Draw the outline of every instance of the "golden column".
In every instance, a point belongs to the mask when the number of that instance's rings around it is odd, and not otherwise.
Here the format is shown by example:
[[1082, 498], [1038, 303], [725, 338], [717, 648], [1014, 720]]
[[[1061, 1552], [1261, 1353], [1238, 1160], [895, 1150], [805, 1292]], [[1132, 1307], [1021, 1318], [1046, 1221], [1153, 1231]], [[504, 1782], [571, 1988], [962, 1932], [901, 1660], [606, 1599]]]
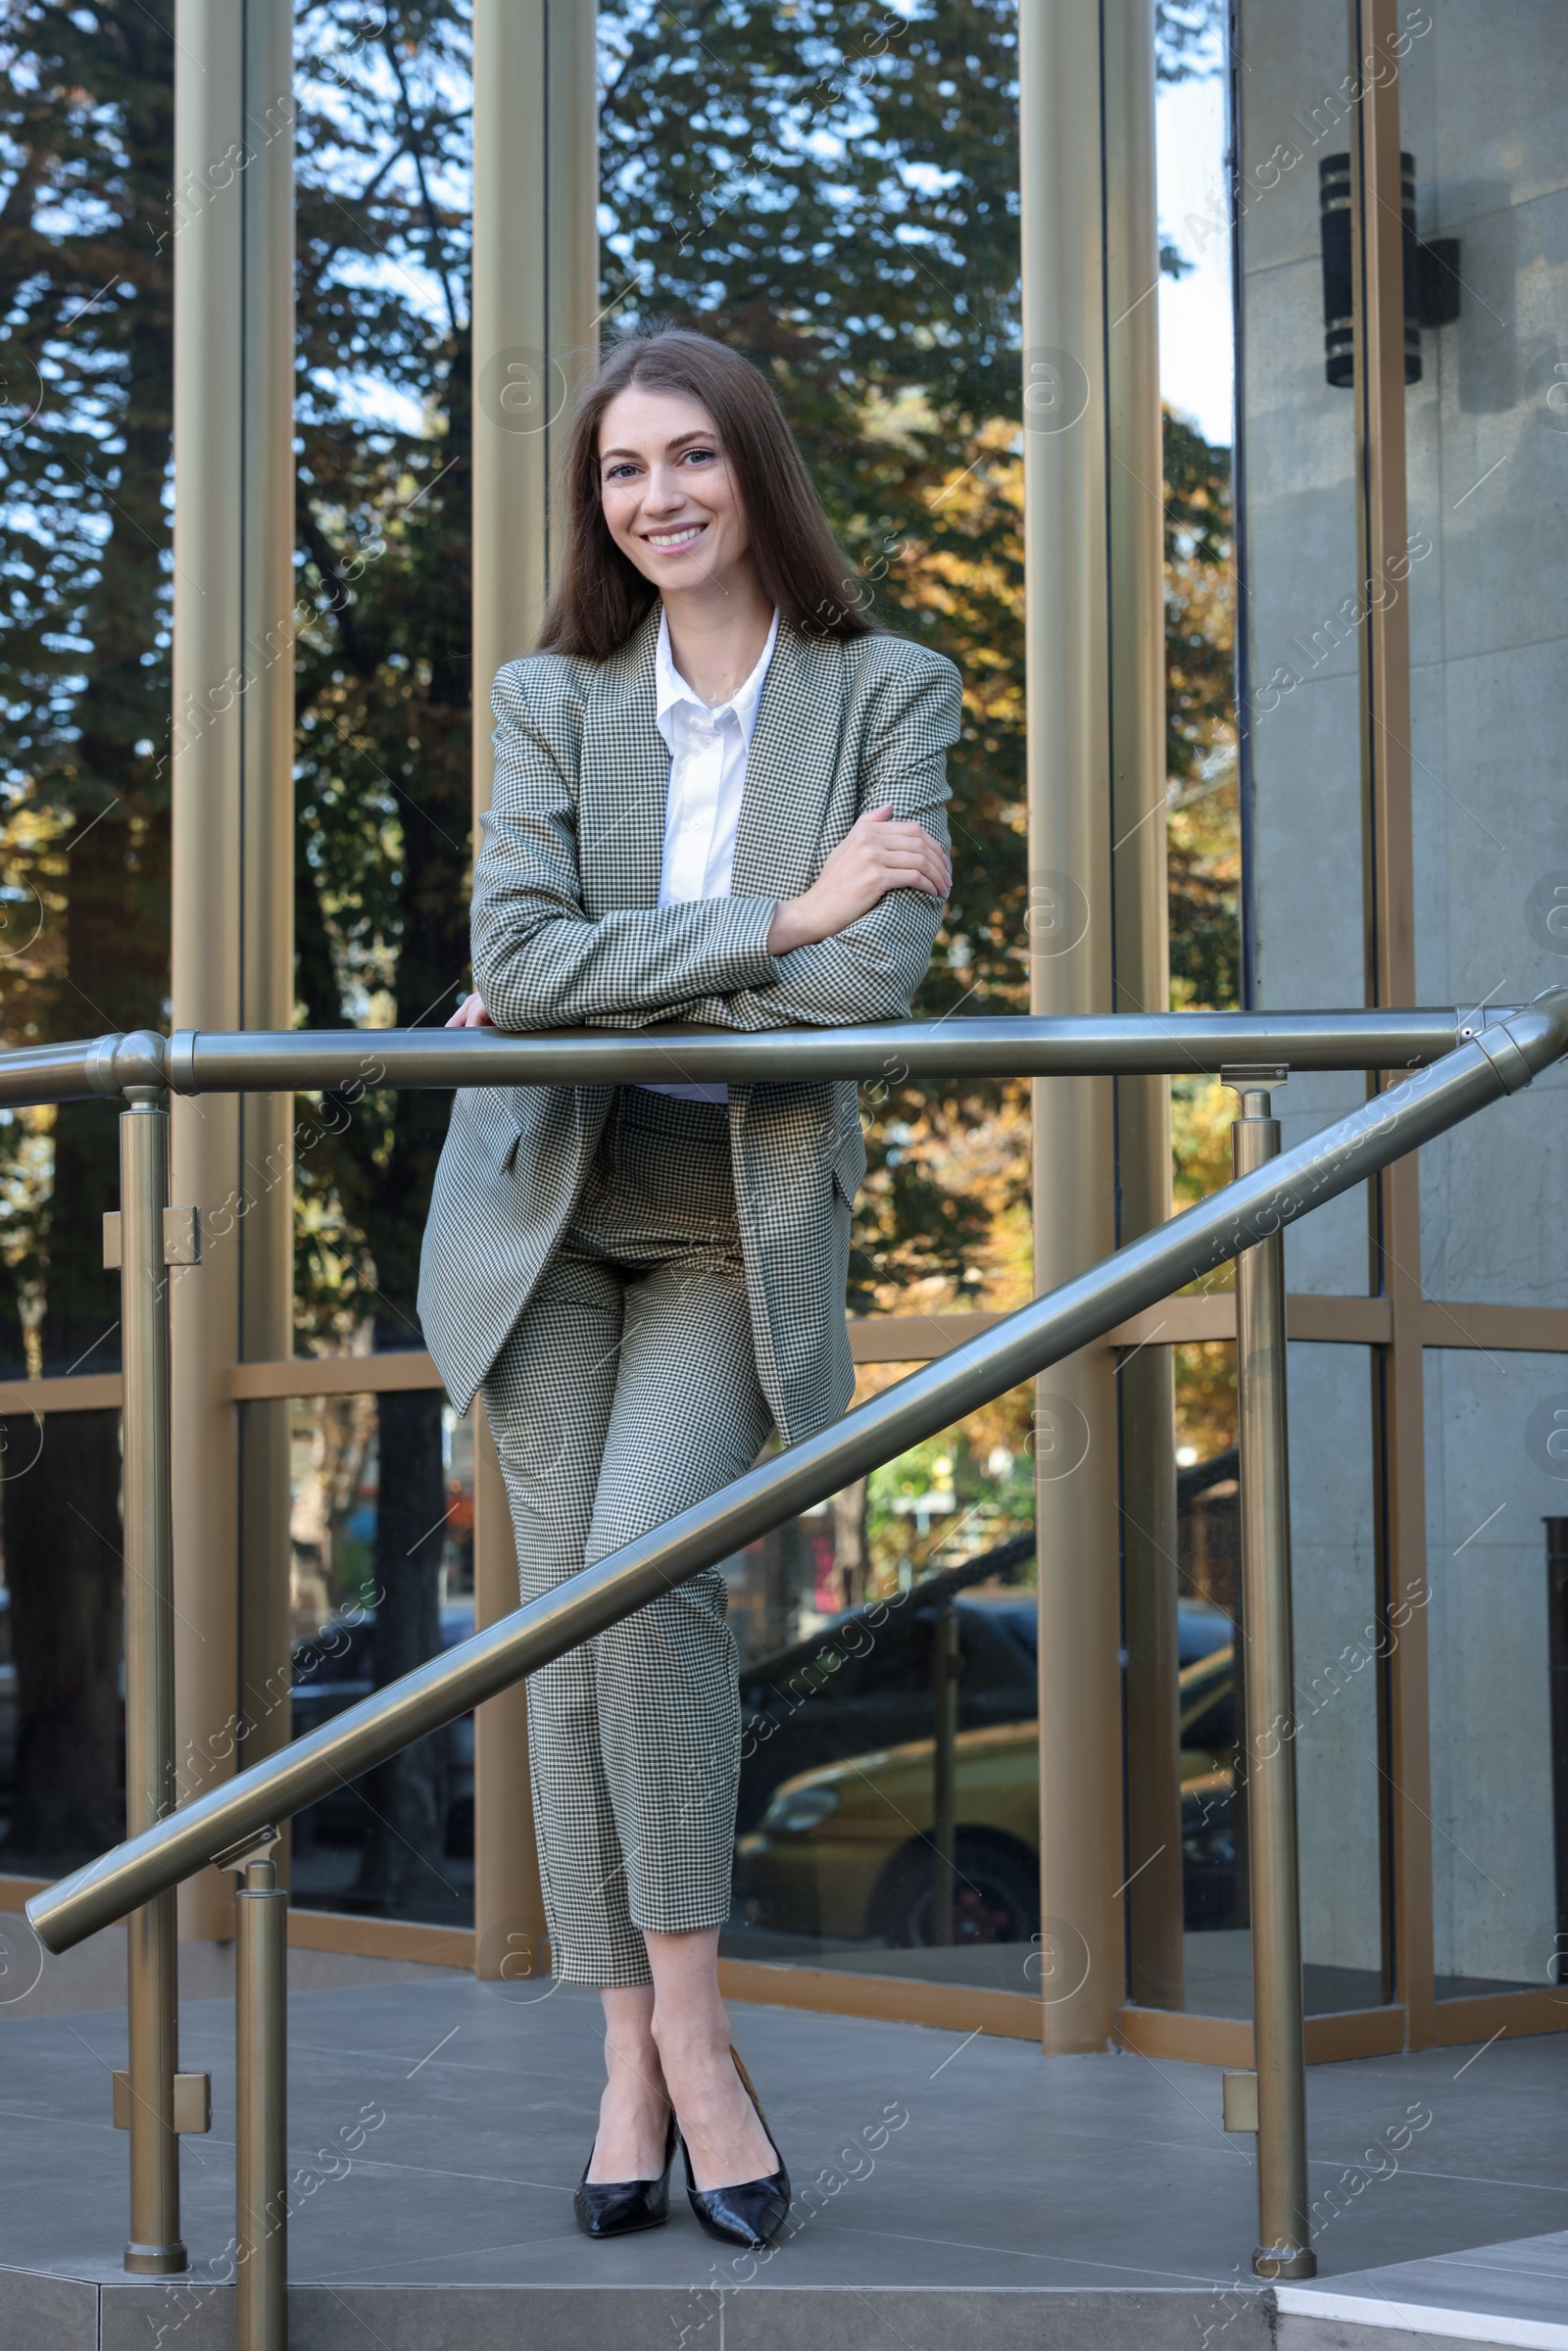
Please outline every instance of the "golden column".
[[[474, 827], [489, 805], [492, 773], [488, 695], [498, 667], [530, 649], [543, 611], [551, 559], [550, 493], [571, 393], [598, 360], [598, 314], [596, 12], [592, 0], [474, 0], [473, 499]], [[522, 1979], [541, 1970], [544, 1927], [529, 1798], [524, 1690], [521, 1684], [477, 1711], [475, 1770], [475, 1965], [483, 1979]], [[507, 1498], [481, 1403], [475, 1406], [475, 1623], [483, 1628], [517, 1606], [516, 1574]]]
[[[1034, 1013], [1075, 1014], [1165, 1006], [1161, 516], [1152, 167], [1152, 14], [1147, 0], [1108, 0], [1093, 11], [1067, 0], [1024, 0], [1019, 13], [1029, 814], [1028, 950]], [[1123, 1880], [1146, 1856], [1124, 1861], [1120, 1559], [1125, 1530], [1136, 1680], [1165, 1717], [1144, 1741], [1134, 1783], [1134, 1834], [1158, 1847], [1174, 1799], [1174, 1486], [1169, 1476], [1168, 1356], [1132, 1364], [1120, 1431], [1114, 1351], [1100, 1345], [1044, 1377], [1036, 1398], [1036, 1504], [1039, 1544], [1043, 2042], [1048, 2052], [1102, 2048], [1112, 2038], [1124, 1992]], [[1035, 1087], [1035, 1290], [1044, 1293], [1168, 1213], [1168, 1147], [1163, 1090], [1151, 1081], [1054, 1078]], [[1167, 1899], [1180, 1839], [1149, 1864], [1163, 1891], [1140, 1913], [1141, 1982], [1179, 1988], [1180, 1920]], [[1122, 1524], [1118, 1450], [1125, 1436], [1127, 1522]]]
[[[1365, 1001], [1376, 1005], [1412, 1004], [1416, 997], [1409, 599], [1389, 590], [1407, 566], [1405, 312], [1399, 73], [1399, 14], [1393, 0], [1348, 0], [1349, 71], [1361, 93], [1350, 128], [1355, 463], [1358, 584], [1366, 617], [1358, 635]], [[1390, 1167], [1368, 1188], [1370, 1289], [1390, 1299], [1393, 1344], [1372, 1356], [1373, 1426], [1381, 1431], [1380, 1479], [1388, 1605], [1416, 1603], [1391, 1658], [1389, 1688], [1390, 1799], [1393, 1873], [1386, 1995], [1406, 2003], [1410, 2047], [1432, 2046], [1438, 2039], [1433, 1936], [1430, 1703], [1427, 1618], [1427, 1492], [1419, 1165], [1413, 1154]]]
[[[293, 452], [292, 14], [287, 0], [179, 0], [176, 21], [172, 879], [172, 1017], [175, 1028], [287, 1028], [292, 1020]], [[175, 1273], [172, 1299], [176, 1777], [183, 1796], [232, 1770], [237, 1722], [252, 1725], [244, 1752], [251, 1760], [289, 1738], [288, 1708], [274, 1694], [288, 1667], [288, 1404], [249, 1405], [243, 1429], [229, 1391], [233, 1364], [292, 1352], [290, 1098], [178, 1100], [172, 1111], [173, 1197], [202, 1209], [203, 1264]], [[228, 1936], [233, 1913], [230, 1881], [210, 1871], [181, 1890], [181, 1931], [189, 1936]]]
[[[1163, 460], [1159, 378], [1153, 10], [1147, 0], [1117, 0], [1104, 9], [1105, 264], [1107, 404], [1108, 626], [1115, 1009], [1127, 1012], [1162, 1012], [1169, 1004], [1165, 721]], [[1184, 1988], [1177, 1613], [1178, 1584], [1172, 1349], [1152, 1342], [1123, 1360], [1119, 1371], [1123, 1592], [1126, 1651], [1126, 1862], [1130, 1995], [1135, 2002], [1179, 2008]], [[1115, 1084], [1118, 1242], [1125, 1243], [1167, 1219], [1172, 1210], [1169, 1081], [1134, 1077]]]

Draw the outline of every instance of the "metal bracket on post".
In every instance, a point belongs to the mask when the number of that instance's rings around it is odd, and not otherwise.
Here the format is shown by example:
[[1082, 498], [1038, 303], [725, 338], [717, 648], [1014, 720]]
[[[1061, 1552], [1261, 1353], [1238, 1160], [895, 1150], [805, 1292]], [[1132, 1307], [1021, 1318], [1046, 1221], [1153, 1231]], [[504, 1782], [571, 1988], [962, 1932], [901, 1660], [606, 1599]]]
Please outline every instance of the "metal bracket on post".
[[[1257, 2131], [1258, 2245], [1251, 2260], [1254, 2274], [1270, 2279], [1310, 2278], [1318, 2265], [1311, 2249], [1306, 2156], [1304, 2042], [1295, 1750], [1283, 1234], [1277, 1222], [1236, 1256], [1237, 1374], [1241, 1484], [1244, 1688], [1255, 2073], [1225, 2078], [1225, 2128]], [[1242, 1113], [1231, 1128], [1236, 1176], [1254, 1173], [1280, 1151], [1269, 1089], [1289, 1074], [1278, 1065], [1223, 1068], [1222, 1080], [1242, 1095]]]
[[286, 1941], [288, 1895], [278, 1885], [271, 1851], [281, 1839], [279, 1830], [270, 1826], [214, 1856], [214, 1867], [238, 1870], [243, 1880], [235, 1895], [236, 1998], [236, 2264], [238, 2351], [287, 2351], [286, 2076]]
[[211, 1866], [220, 1871], [233, 1871], [244, 1877], [250, 1862], [268, 1862], [273, 1850], [281, 1840], [281, 1831], [270, 1824], [211, 1856]]
[[[177, 2134], [204, 2134], [211, 2131], [211, 2076], [205, 2072], [176, 2072], [173, 2078], [173, 2128]], [[113, 2125], [116, 2130], [129, 2131], [131, 2127], [132, 2097], [129, 2071], [117, 2069], [113, 2074]]]
[[[163, 1209], [163, 1261], [166, 1266], [195, 1265], [201, 1263], [201, 1225], [199, 1208], [167, 1206]], [[103, 1218], [103, 1263], [106, 1270], [121, 1270], [122, 1265], [122, 1237], [121, 1211], [105, 1211]]]
[[1244, 2133], [1256, 2133], [1259, 2127], [1257, 2075], [1252, 2071], [1228, 2072], [1222, 2075], [1222, 2099], [1223, 2127], [1227, 2132]]

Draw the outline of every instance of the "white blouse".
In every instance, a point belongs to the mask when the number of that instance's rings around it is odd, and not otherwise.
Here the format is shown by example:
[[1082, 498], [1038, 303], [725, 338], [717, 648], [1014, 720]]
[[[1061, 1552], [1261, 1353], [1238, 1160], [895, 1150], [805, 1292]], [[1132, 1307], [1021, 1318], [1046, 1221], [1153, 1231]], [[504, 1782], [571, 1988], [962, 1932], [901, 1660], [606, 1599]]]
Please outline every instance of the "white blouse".
[[[779, 613], [775, 611], [764, 648], [752, 673], [724, 704], [710, 708], [674, 667], [666, 615], [662, 612], [657, 653], [657, 722], [671, 755], [659, 899], [660, 906], [729, 895], [737, 831], [751, 744], [762, 689], [776, 643]], [[729, 1091], [724, 1083], [656, 1085], [646, 1089], [685, 1100], [725, 1103]]]

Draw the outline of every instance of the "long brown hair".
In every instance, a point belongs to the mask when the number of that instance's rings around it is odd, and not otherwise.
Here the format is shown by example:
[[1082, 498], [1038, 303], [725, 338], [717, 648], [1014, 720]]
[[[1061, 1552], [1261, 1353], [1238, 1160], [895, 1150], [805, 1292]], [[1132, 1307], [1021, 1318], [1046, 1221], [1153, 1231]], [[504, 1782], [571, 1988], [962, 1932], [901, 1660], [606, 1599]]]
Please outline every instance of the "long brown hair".
[[599, 449], [600, 424], [612, 400], [633, 383], [682, 395], [706, 409], [736, 480], [750, 532], [750, 555], [760, 588], [784, 616], [809, 634], [854, 638], [871, 633], [874, 624], [860, 608], [858, 584], [832, 532], [771, 383], [761, 371], [724, 344], [687, 329], [667, 329], [628, 338], [614, 345], [580, 396], [571, 419], [564, 470], [566, 516], [560, 572], [538, 639], [538, 649], [604, 661], [625, 642], [656, 602], [657, 590], [616, 546], [603, 516]]

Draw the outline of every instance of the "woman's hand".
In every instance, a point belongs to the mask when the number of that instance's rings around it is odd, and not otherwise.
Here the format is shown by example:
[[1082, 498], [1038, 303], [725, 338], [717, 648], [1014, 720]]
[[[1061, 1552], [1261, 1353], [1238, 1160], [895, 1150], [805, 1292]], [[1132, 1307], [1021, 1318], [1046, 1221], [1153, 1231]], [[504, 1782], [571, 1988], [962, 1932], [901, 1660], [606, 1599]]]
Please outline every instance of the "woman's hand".
[[810, 889], [796, 899], [780, 903], [766, 940], [767, 949], [774, 956], [836, 935], [872, 908], [893, 889], [913, 888], [945, 901], [951, 889], [951, 863], [945, 851], [918, 821], [894, 821], [890, 803], [862, 814], [840, 845], [834, 849]]
[[444, 1025], [447, 1029], [474, 1027], [493, 1024], [478, 993], [470, 993]]

